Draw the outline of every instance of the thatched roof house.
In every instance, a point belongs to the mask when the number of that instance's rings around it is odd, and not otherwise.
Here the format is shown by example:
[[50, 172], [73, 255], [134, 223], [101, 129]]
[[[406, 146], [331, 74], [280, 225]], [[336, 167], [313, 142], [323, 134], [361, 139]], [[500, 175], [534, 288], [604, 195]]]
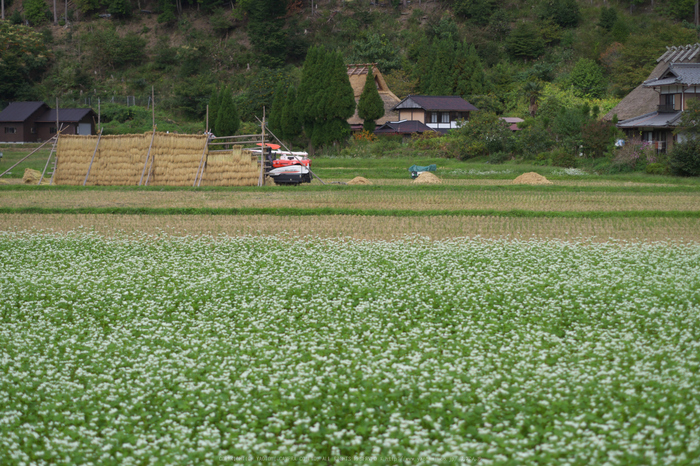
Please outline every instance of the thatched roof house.
[[[612, 120], [613, 115], [617, 115], [619, 120], [624, 120], [647, 114], [656, 111], [659, 103], [658, 94], [652, 87], [646, 86], [642, 83], [629, 94], [616, 106], [607, 114], [602, 118], [605, 120]], [[645, 82], [658, 78], [665, 73], [671, 64], [686, 63], [696, 63], [700, 62], [700, 44], [697, 43], [689, 45], [677, 47], [666, 47], [667, 51], [663, 55], [657, 59], [657, 65]]]
[[[354, 92], [356, 103], [359, 102], [366, 80], [369, 66], [372, 66], [372, 70], [377, 88], [384, 105], [385, 115], [376, 121], [378, 126], [384, 124], [385, 122], [398, 120], [398, 113], [392, 109], [401, 101], [388, 87], [384, 78], [374, 62], [367, 64], [353, 64], [347, 65], [347, 73]], [[356, 109], [355, 114], [347, 122], [355, 129], [361, 130], [363, 121], [359, 116]]]

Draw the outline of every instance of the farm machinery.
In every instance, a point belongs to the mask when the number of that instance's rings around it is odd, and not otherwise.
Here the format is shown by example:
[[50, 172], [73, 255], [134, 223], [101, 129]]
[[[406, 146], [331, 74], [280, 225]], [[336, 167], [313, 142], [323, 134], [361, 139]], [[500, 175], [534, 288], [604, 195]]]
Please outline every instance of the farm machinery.
[[310, 183], [313, 177], [310, 167], [311, 162], [306, 152], [281, 151], [279, 145], [273, 144], [266, 144], [260, 149], [256, 149], [251, 152], [258, 153], [262, 151], [265, 175], [270, 177], [277, 185], [298, 185], [302, 183]]

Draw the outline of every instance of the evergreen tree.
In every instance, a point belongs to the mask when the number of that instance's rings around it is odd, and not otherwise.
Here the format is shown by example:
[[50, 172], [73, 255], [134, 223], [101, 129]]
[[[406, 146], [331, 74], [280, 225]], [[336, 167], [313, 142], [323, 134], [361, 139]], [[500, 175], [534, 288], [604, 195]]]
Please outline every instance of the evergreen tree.
[[286, 34], [284, 28], [287, 9], [287, 0], [243, 0], [242, 5], [248, 14], [249, 19], [248, 28], [248, 36], [254, 48], [260, 55], [260, 62], [267, 67], [279, 67], [284, 64], [287, 49]]
[[376, 126], [376, 120], [384, 115], [385, 111], [383, 102], [378, 91], [373, 73], [372, 67], [370, 64], [364, 88], [358, 103], [358, 116], [364, 120], [363, 125], [364, 130], [373, 133]]
[[115, 16], [116, 18], [123, 19], [131, 17], [132, 13], [132, 8], [131, 4], [129, 0], [111, 0], [109, 4], [108, 11], [111, 15]]
[[350, 127], [347, 121], [355, 113], [356, 103], [354, 97], [354, 93], [347, 74], [347, 69], [342, 56], [339, 52], [328, 52], [325, 57], [324, 64], [323, 84], [318, 105], [320, 111], [319, 118], [319, 126], [324, 129], [320, 132], [315, 127], [313, 144], [326, 145], [344, 141], [350, 136]]
[[507, 48], [510, 54], [515, 57], [526, 58], [536, 58], [543, 54], [545, 46], [544, 41], [538, 28], [533, 23], [521, 23], [513, 29], [506, 40]]
[[456, 50], [452, 77], [454, 93], [463, 97], [470, 95], [479, 95], [488, 93], [488, 83], [482, 65], [475, 48], [465, 41], [458, 44]]
[[436, 40], [433, 45], [433, 49], [434, 59], [431, 66], [428, 86], [425, 92], [430, 95], [453, 95], [452, 82], [452, 69], [454, 61], [454, 43], [449, 39]]
[[418, 92], [426, 94], [430, 84], [430, 71], [434, 56], [432, 44], [426, 36], [423, 36], [419, 42], [414, 47], [409, 50], [408, 58], [415, 63], [412, 76], [416, 80]]
[[224, 90], [218, 91], [214, 89], [209, 101], [209, 127], [207, 130], [211, 129], [214, 134], [217, 134], [216, 122], [218, 117], [218, 111], [222, 94]]
[[240, 126], [240, 120], [238, 112], [233, 100], [232, 91], [228, 88], [224, 88], [221, 93], [217, 119], [215, 127], [220, 136], [225, 136], [234, 135]]
[[302, 127], [301, 120], [297, 111], [296, 105], [297, 97], [296, 88], [291, 85], [287, 91], [281, 122], [282, 130], [282, 139], [289, 140], [298, 137], [302, 131]]
[[600, 18], [598, 25], [602, 28], [608, 30], [606, 31], [611, 31], [614, 25], [617, 20], [617, 13], [614, 7], [608, 8], [604, 6], [601, 7]]
[[577, 26], [581, 19], [581, 15], [578, 4], [575, 0], [548, 0], [542, 3], [542, 9], [540, 16], [542, 19], [551, 18], [555, 23], [564, 28], [572, 28]]
[[284, 81], [280, 81], [275, 88], [273, 102], [270, 111], [270, 115], [268, 121], [268, 126], [275, 135], [282, 137], [282, 124], [283, 112], [286, 100], [286, 87]]
[[354, 93], [349, 81], [345, 64], [341, 55], [335, 52], [328, 52], [321, 48], [313, 47], [309, 52], [306, 60], [302, 69], [302, 79], [297, 96], [297, 108], [303, 122], [304, 130], [311, 143], [310, 151], [316, 146], [326, 145], [344, 140], [348, 137], [350, 130], [347, 120], [354, 114], [355, 108]]
[[[322, 48], [316, 47], [311, 47], [308, 52], [302, 68], [302, 76], [296, 99], [296, 107], [300, 119], [307, 137], [311, 140], [317, 120], [318, 115], [317, 111], [318, 107], [317, 103], [318, 95], [321, 89], [321, 79], [323, 74], [322, 63], [325, 58], [325, 52]], [[313, 145], [311, 149], [313, 152]]]

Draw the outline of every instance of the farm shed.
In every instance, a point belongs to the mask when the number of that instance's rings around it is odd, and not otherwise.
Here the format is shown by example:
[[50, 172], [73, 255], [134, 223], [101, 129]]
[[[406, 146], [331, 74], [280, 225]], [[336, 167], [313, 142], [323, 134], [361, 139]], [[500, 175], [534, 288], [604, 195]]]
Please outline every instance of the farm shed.
[[56, 169], [53, 183], [61, 185], [136, 185], [143, 184], [163, 186], [193, 186], [202, 162], [204, 164], [201, 186], [257, 186], [259, 174], [259, 165], [255, 156], [237, 144], [231, 150], [210, 152], [208, 146], [209, 140], [208, 135], [194, 135], [147, 132], [143, 134], [96, 136], [61, 135], [58, 140]]
[[94, 134], [96, 115], [92, 109], [86, 108], [79, 109], [73, 108], [58, 109], [58, 114], [56, 109], [51, 109], [45, 102], [12, 102], [0, 114], [0, 142], [31, 142], [46, 141], [56, 134], [57, 116], [59, 126], [63, 128], [63, 134], [74, 134], [87, 135]]

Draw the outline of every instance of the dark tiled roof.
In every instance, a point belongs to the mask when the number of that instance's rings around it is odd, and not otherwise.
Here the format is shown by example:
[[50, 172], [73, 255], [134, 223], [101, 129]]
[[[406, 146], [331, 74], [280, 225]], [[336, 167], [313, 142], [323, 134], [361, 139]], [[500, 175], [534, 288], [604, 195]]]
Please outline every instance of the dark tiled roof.
[[672, 63], [667, 71], [657, 79], [645, 81], [644, 86], [647, 87], [654, 87], [658, 86], [679, 84], [686, 85], [700, 85], [700, 63]]
[[[61, 108], [58, 112], [59, 122], [78, 122], [84, 118], [89, 114], [95, 112], [89, 108], [82, 108], [78, 109], [72, 108]], [[39, 123], [45, 123], [56, 122], [56, 109], [51, 109], [35, 120]]]
[[[427, 111], [458, 111], [462, 112], [479, 110], [476, 107], [459, 96], [413, 96], [409, 95], [398, 104], [394, 109], [413, 108], [421, 108]], [[409, 102], [413, 102], [418, 106], [410, 105], [403, 105]]]
[[386, 133], [402, 133], [400, 134], [429, 132], [434, 130], [423, 123], [415, 120], [403, 120], [398, 122], [388, 122], [381, 126], [375, 129], [375, 133], [379, 134]]
[[647, 127], [656, 128], [666, 128], [675, 127], [683, 112], [679, 111], [675, 113], [663, 113], [653, 112], [629, 119], [618, 122], [617, 126], [620, 128], [643, 128]]
[[48, 109], [48, 106], [43, 102], [11, 102], [0, 114], [0, 122], [23, 122], [43, 106]]

